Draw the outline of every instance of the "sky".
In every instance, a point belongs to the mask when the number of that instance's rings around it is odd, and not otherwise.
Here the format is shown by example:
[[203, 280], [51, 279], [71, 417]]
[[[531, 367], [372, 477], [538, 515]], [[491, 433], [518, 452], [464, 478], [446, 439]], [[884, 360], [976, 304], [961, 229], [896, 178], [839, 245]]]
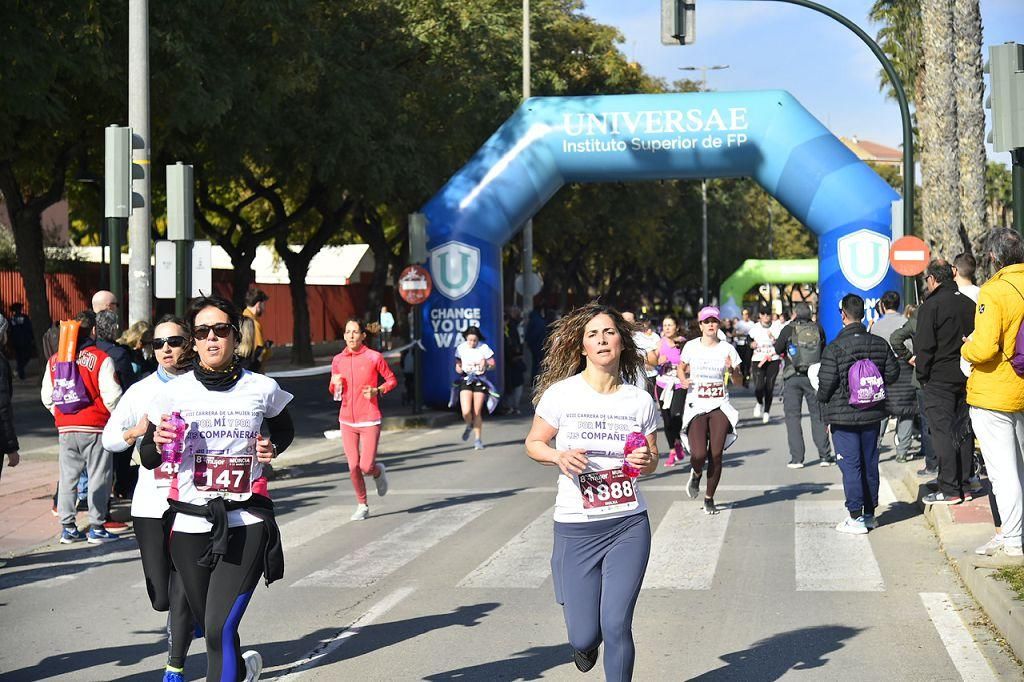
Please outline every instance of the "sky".
[[[619, 29], [626, 39], [619, 48], [629, 59], [640, 63], [646, 71], [671, 82], [680, 78], [700, 79], [700, 72], [678, 70], [679, 66], [730, 65], [728, 69], [708, 72], [708, 88], [720, 91], [786, 89], [837, 136], [855, 136], [897, 148], [903, 140], [898, 103], [886, 99], [879, 88], [881, 66], [868, 47], [850, 30], [822, 14], [800, 6], [766, 0], [697, 0], [696, 44], [685, 46], [665, 46], [660, 43], [660, 0], [585, 0], [584, 13]], [[1010, 41], [1024, 42], [1024, 0], [980, 0], [984, 33], [984, 60], [988, 61], [988, 46]], [[872, 0], [817, 0], [854, 21], [874, 39], [880, 27], [867, 19]], [[990, 159], [1010, 165], [1009, 153], [995, 154], [987, 144]]]

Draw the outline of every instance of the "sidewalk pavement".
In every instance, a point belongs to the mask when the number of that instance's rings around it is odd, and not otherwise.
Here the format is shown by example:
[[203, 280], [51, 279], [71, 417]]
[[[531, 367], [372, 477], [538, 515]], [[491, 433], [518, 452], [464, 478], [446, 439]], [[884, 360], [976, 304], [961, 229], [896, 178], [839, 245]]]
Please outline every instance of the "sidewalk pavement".
[[[931, 524], [951, 565], [1018, 658], [1024, 658], [1024, 605], [1007, 583], [993, 576], [1003, 566], [1023, 565], [1020, 559], [1013, 560], [1001, 555], [994, 557], [979, 556], [973, 551], [990, 539], [994, 533], [990, 504], [987, 496], [989, 488], [985, 480], [984, 494], [962, 504], [949, 506], [939, 505], [924, 506], [924, 514]], [[922, 460], [917, 459], [907, 463], [883, 462], [882, 469], [887, 478], [900, 482], [919, 505], [923, 505], [920, 499], [933, 490], [926, 485], [929, 480], [916, 475], [922, 464]]]

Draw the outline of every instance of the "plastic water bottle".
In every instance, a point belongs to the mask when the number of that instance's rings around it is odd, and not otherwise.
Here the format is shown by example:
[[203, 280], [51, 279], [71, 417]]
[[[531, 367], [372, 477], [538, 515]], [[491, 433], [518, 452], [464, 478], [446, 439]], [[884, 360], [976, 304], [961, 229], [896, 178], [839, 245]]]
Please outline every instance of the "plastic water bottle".
[[[638, 448], [647, 446], [647, 439], [637, 426], [627, 437], [624, 449], [624, 455], [628, 455]], [[643, 472], [638, 468], [624, 459], [622, 470], [629, 478], [636, 478]]]
[[170, 463], [178, 464], [181, 462], [184, 450], [185, 440], [185, 436], [188, 426], [187, 422], [183, 419], [178, 411], [173, 411], [170, 416], [169, 421], [175, 432], [174, 439], [169, 443], [163, 444], [161, 448], [162, 461]]

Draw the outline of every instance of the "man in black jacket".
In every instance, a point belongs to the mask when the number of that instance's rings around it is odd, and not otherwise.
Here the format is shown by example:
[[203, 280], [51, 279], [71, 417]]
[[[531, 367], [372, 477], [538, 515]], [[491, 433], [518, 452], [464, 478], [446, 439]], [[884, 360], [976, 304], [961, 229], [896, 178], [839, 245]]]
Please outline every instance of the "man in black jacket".
[[866, 407], [852, 405], [850, 401], [849, 373], [852, 366], [860, 360], [870, 360], [878, 369], [886, 386], [896, 383], [900, 372], [899, 364], [888, 342], [868, 332], [862, 321], [864, 316], [864, 299], [854, 294], [848, 294], [841, 301], [841, 317], [844, 327], [822, 354], [817, 396], [826, 423], [830, 426], [838, 464], [843, 476], [843, 485], [849, 517], [837, 526], [837, 532], [864, 534], [877, 526], [875, 511], [878, 502], [879, 474], [878, 465], [880, 424], [888, 416], [884, 400]]
[[790, 456], [789, 468], [802, 468], [804, 464], [805, 446], [801, 422], [803, 401], [806, 401], [811, 423], [812, 438], [818, 451], [820, 466], [829, 466], [834, 463], [834, 458], [813, 387], [808, 377], [808, 368], [820, 362], [821, 354], [825, 345], [825, 334], [821, 326], [812, 321], [812, 312], [809, 304], [801, 302], [794, 306], [795, 319], [783, 328], [775, 345], [776, 353], [785, 361], [783, 395], [785, 420]]
[[971, 334], [974, 328], [974, 302], [958, 290], [950, 263], [937, 258], [929, 264], [925, 274], [925, 283], [929, 293], [918, 311], [918, 326], [914, 339], [916, 376], [922, 385], [924, 403], [938, 465], [938, 491], [925, 496], [924, 504], [960, 504], [969, 493], [973, 464], [973, 439], [969, 435], [969, 413], [966, 398], [966, 377], [960, 367], [960, 356], [963, 339]]

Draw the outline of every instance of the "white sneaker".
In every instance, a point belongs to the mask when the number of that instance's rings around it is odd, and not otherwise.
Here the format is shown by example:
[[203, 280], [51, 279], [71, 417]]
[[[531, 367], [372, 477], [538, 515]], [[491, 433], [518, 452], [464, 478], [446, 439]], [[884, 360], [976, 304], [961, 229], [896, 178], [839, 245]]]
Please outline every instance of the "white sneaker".
[[1004, 541], [1002, 545], [1002, 550], [1005, 555], [1011, 557], [1020, 557], [1024, 556], [1024, 550], [1022, 550], [1022, 546], [1019, 542], [1014, 544]]
[[762, 413], [762, 408], [760, 404], [756, 404], [753, 411], [753, 417], [756, 418], [761, 417]]
[[787, 464], [787, 467], [791, 469], [797, 469], [804, 468], [804, 463], [800, 462], [791, 462]]
[[989, 556], [993, 554], [1004, 545], [1004, 538], [1002, 533], [996, 533], [992, 538], [985, 543], [974, 550], [975, 554], [983, 556]]
[[865, 515], [861, 517], [865, 526], [869, 530], [873, 530], [878, 528], [878, 523], [877, 518], [873, 515], [869, 515], [865, 514]]
[[768, 424], [770, 420], [770, 415], [767, 411], [762, 414], [762, 423], [764, 424]]
[[386, 472], [386, 468], [384, 464], [378, 461], [377, 465], [380, 469], [380, 473], [374, 480], [378, 496], [384, 497], [387, 493], [389, 488]]
[[368, 505], [363, 504], [359, 504], [349, 520], [355, 521], [364, 520], [368, 517], [369, 513], [369, 509]]
[[836, 530], [841, 533], [852, 534], [868, 534], [868, 529], [863, 521], [863, 517], [856, 519], [850, 518], [848, 517], [841, 522], [836, 526]]
[[242, 656], [245, 666], [246, 671], [245, 682], [252, 682], [259, 680], [263, 666], [262, 657], [256, 650], [250, 650], [243, 653]]

